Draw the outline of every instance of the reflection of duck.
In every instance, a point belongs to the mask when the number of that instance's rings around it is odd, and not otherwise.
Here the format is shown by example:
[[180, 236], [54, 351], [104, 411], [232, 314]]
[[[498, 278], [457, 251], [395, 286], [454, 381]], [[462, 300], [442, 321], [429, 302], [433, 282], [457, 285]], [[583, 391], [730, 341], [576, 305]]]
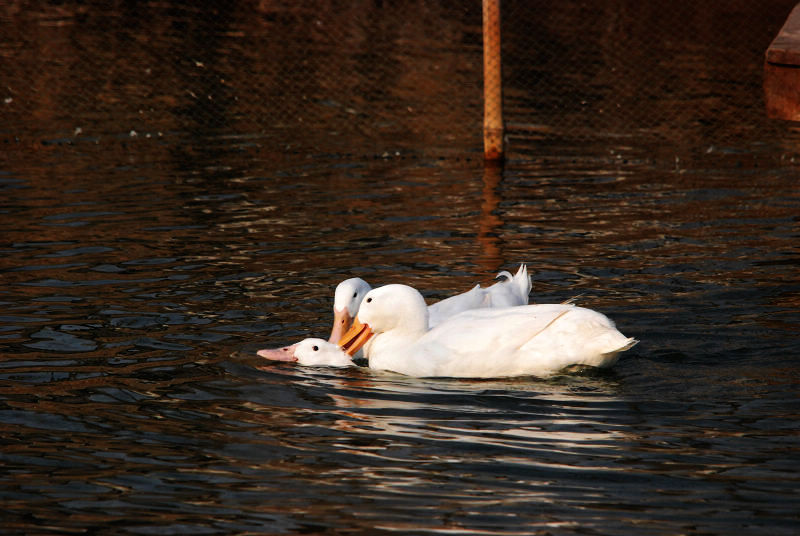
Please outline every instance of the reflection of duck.
[[388, 285], [370, 291], [366, 294], [354, 324], [338, 344], [351, 355], [363, 347], [371, 368], [392, 371], [417, 377], [462, 377], [483, 378], [527, 375], [548, 376], [568, 366], [577, 365], [608, 367], [616, 362], [619, 354], [639, 342], [624, 336], [607, 317], [598, 312], [568, 304], [533, 305], [498, 309], [477, 309], [463, 312], [428, 331], [428, 311], [421, 293], [406, 285]]
[[341, 350], [339, 346], [321, 339], [313, 338], [308, 338], [290, 346], [272, 350], [259, 350], [258, 355], [270, 360], [296, 362], [301, 365], [310, 366], [326, 366], [343, 367], [355, 365], [350, 356]]
[[[507, 271], [502, 271], [496, 276], [500, 281], [486, 288], [477, 285], [469, 291], [450, 297], [428, 307], [430, 327], [434, 327], [454, 315], [466, 310], [481, 308], [491, 308], [508, 307], [528, 304], [528, 297], [531, 290], [531, 281], [525, 264], [521, 264], [515, 276]], [[371, 288], [367, 282], [359, 278], [351, 278], [340, 283], [335, 290], [334, 305], [334, 320], [329, 342], [337, 342], [348, 329], [357, 315], [362, 301]]]

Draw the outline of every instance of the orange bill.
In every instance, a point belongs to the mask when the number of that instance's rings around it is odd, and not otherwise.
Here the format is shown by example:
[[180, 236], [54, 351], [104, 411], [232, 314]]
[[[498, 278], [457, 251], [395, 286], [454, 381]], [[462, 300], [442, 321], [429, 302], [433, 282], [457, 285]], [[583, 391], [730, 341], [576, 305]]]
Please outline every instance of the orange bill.
[[334, 309], [334, 319], [331, 334], [329, 338], [329, 342], [337, 344], [345, 333], [346, 333], [352, 324], [353, 319], [348, 310], [346, 306], [342, 311]]
[[352, 357], [370, 338], [373, 334], [368, 324], [363, 324], [356, 318], [355, 318], [351, 327], [341, 338], [338, 343], [342, 350]]

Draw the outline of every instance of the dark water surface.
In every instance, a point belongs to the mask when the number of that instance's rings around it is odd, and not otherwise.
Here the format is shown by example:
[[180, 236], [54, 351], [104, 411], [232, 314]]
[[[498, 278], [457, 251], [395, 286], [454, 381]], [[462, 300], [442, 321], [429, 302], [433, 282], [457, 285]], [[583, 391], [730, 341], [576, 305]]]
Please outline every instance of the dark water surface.
[[[27, 76], [34, 89], [5, 102], [0, 177], [0, 519], [7, 534], [765, 534], [794, 535], [800, 522], [800, 204], [796, 132], [762, 118], [758, 92], [710, 71], [700, 82], [693, 68], [719, 56], [728, 43], [688, 42], [685, 53], [663, 64], [698, 84], [636, 110], [643, 117], [655, 105], [685, 110], [700, 100], [717, 108], [704, 119], [681, 116], [639, 129], [587, 115], [592, 135], [558, 132], [557, 112], [532, 113], [510, 87], [511, 114], [519, 106], [505, 169], [484, 169], [479, 151], [480, 116], [458, 123], [480, 108], [479, 97], [450, 93], [480, 61], [474, 12], [456, 21], [447, 9], [428, 6], [422, 29], [379, 27], [386, 40], [423, 39], [441, 18], [445, 42], [390, 54], [391, 68], [399, 72], [377, 99], [383, 112], [358, 116], [337, 103], [369, 101], [357, 83], [335, 99], [310, 98], [308, 106], [328, 111], [310, 129], [278, 122], [267, 108], [255, 119], [242, 107], [251, 86], [231, 84], [226, 107], [189, 105], [211, 78], [159, 78], [156, 89], [141, 80], [143, 68], [166, 69], [139, 56], [173, 50], [233, 81], [257, 48], [251, 24], [288, 25], [281, 14], [236, 12], [196, 29], [196, 12], [146, 3], [164, 32], [127, 23], [140, 15], [48, 8], [6, 13], [16, 32], [1, 49], [29, 70], [3, 84], [8, 89]], [[582, 293], [581, 303], [610, 315], [625, 334], [642, 340], [612, 371], [571, 373], [545, 381], [532, 378], [489, 381], [413, 379], [359, 369], [338, 370], [263, 363], [253, 352], [329, 330], [333, 287], [354, 274], [374, 283], [412, 283], [432, 301], [465, 289], [523, 261], [529, 263], [537, 302], [559, 302]], [[391, 108], [406, 109], [417, 62], [445, 69], [436, 95], [448, 95], [446, 125], [419, 129], [413, 118], [392, 119]], [[367, 62], [358, 46], [332, 47], [313, 35], [302, 41], [326, 61]], [[84, 68], [85, 90], [52, 81]], [[93, 65], [70, 62], [66, 43], [95, 57]], [[751, 107], [732, 107], [732, 97], [753, 92]], [[277, 84], [267, 93], [303, 101]], [[756, 54], [741, 76], [758, 76]], [[104, 85], [89, 76], [114, 70]], [[364, 123], [336, 129], [350, 115]], [[613, 98], [614, 89], [600, 87], [601, 98]]]

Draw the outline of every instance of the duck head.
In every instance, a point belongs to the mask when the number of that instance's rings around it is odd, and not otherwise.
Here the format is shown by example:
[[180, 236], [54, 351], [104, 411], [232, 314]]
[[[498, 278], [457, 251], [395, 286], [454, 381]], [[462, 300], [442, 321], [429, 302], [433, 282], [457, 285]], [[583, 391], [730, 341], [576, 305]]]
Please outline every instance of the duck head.
[[293, 345], [274, 350], [261, 350], [256, 353], [260, 356], [272, 360], [294, 362], [306, 366], [334, 366], [341, 367], [354, 365], [349, 355], [338, 346], [322, 339], [314, 338], [308, 338]]
[[347, 332], [359, 311], [360, 305], [365, 296], [371, 289], [370, 284], [359, 278], [353, 278], [340, 282], [335, 291], [334, 302], [334, 320], [330, 336], [328, 342], [333, 343], [337, 343], [341, 338], [343, 334]]
[[366, 294], [351, 328], [345, 333], [339, 341], [339, 346], [350, 355], [355, 354], [371, 337], [390, 332], [418, 336], [425, 333], [428, 328], [428, 311], [426, 303], [422, 296], [416, 289], [405, 285], [394, 284], [373, 289]]

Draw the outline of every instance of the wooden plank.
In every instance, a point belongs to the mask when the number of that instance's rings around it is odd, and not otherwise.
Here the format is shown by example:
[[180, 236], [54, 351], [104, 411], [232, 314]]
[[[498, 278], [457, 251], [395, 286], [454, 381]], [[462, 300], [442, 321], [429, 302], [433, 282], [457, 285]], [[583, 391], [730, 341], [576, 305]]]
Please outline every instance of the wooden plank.
[[767, 50], [765, 57], [764, 78], [765, 102], [768, 117], [796, 121], [800, 121], [800, 3], [792, 11], [780, 31]]
[[785, 65], [800, 66], [800, 3], [792, 11], [783, 26], [779, 33], [770, 45], [766, 54], [766, 60], [768, 63]]

